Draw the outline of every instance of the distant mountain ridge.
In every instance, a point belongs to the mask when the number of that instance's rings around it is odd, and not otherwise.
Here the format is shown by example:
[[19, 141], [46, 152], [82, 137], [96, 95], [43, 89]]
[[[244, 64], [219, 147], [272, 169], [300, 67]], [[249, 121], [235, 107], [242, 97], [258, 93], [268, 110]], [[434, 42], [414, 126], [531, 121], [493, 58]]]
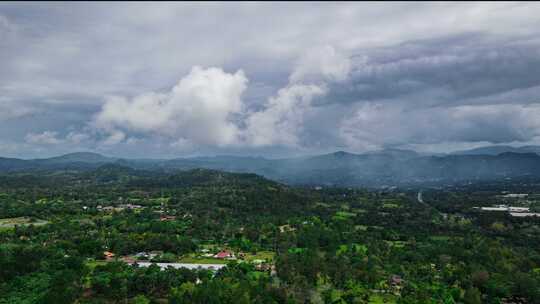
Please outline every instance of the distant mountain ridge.
[[482, 147], [466, 150], [456, 151], [450, 154], [459, 155], [497, 155], [503, 153], [509, 152], [516, 153], [535, 153], [540, 155], [540, 146], [531, 146], [533, 145], [517, 147], [502, 145], [500, 146], [488, 146]]
[[413, 151], [394, 149], [358, 154], [342, 151], [326, 154], [305, 157], [278, 159], [269, 159], [258, 157], [224, 156], [208, 157], [181, 158], [165, 160], [157, 159], [127, 159], [107, 157], [99, 154], [86, 152], [73, 153], [52, 158], [27, 160], [11, 158], [0, 158], [0, 173], [43, 170], [57, 170], [88, 171], [100, 168], [114, 173], [117, 168], [128, 168], [142, 170], [174, 172], [179, 170], [206, 169], [240, 173], [254, 173], [276, 181], [294, 185], [329, 185], [353, 187], [358, 186], [376, 187], [398, 185], [443, 184], [467, 181], [478, 181], [517, 178], [540, 178], [540, 155], [526, 151], [534, 151], [534, 146], [518, 149], [520, 152], [508, 152], [505, 147], [497, 146], [497, 149], [477, 149], [439, 156], [428, 156], [419, 154]]
[[32, 170], [30, 169], [39, 170], [66, 169], [89, 169], [101, 165], [114, 162], [118, 159], [103, 156], [101, 154], [89, 152], [76, 152], [55, 157], [39, 159], [33, 159], [27, 160], [12, 158], [0, 158], [0, 171], [9, 171]]
[[55, 157], [43, 159], [37, 159], [34, 161], [39, 161], [53, 163], [67, 163], [73, 162], [96, 163], [103, 163], [114, 162], [117, 158], [106, 157], [100, 154], [91, 152], [74, 152], [76, 153], [71, 153]]

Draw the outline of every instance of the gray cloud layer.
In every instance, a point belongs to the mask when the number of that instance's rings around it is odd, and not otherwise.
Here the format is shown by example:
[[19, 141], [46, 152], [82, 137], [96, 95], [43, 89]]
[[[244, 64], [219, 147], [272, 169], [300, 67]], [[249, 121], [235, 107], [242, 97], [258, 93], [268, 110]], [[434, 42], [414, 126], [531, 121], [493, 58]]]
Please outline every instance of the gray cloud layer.
[[277, 155], [310, 153], [340, 149], [362, 151], [387, 147], [411, 147], [422, 150], [455, 149], [489, 143], [527, 144], [540, 142], [540, 16], [540, 5], [536, 3], [253, 3], [230, 4], [130, 3], [33, 4], [1, 3], [0, 11], [0, 154], [14, 156], [40, 156], [79, 150], [93, 150], [110, 154], [132, 156], [174, 156], [192, 154], [232, 153]]

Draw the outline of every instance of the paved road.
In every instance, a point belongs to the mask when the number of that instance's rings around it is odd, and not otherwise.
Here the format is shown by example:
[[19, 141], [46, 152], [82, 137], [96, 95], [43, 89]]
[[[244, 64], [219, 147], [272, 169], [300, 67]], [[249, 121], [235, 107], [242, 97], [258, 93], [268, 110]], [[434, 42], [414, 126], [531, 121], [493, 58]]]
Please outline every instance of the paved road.
[[417, 194], [417, 201], [421, 204], [422, 204], [428, 208], [429, 208], [436, 211], [438, 214], [444, 217], [446, 217], [446, 214], [441, 212], [436, 208], [435, 207], [430, 205], [423, 200], [423, 196], [422, 191], [419, 191]]

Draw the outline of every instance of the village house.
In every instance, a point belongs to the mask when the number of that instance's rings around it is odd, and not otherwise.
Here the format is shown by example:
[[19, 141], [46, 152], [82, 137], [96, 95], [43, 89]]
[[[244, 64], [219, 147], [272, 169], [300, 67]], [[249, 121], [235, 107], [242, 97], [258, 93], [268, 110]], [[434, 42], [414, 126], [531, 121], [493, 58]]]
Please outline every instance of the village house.
[[120, 207], [118, 208], [133, 210], [140, 209], [144, 207], [140, 205], [128, 204], [122, 204], [118, 206]]
[[526, 207], [509, 207], [508, 210], [510, 212], [529, 212], [530, 208]]
[[157, 257], [162, 255], [163, 253], [163, 251], [151, 251], [149, 252], [148, 253], [148, 259], [151, 260], [157, 258]]
[[514, 217], [540, 217], [540, 213], [536, 213], [522, 212], [510, 212], [509, 214]]
[[272, 265], [270, 268], [270, 275], [273, 276], [277, 276], [277, 271], [275, 265]]
[[525, 198], [529, 195], [528, 194], [516, 193], [510, 193], [503, 196], [505, 198]]
[[388, 284], [393, 288], [401, 288], [404, 282], [404, 280], [400, 277], [402, 276], [397, 275], [393, 274], [395, 275], [390, 276]]
[[255, 269], [259, 271], [266, 271], [264, 272], [271, 270], [271, 265], [267, 263], [258, 263], [260, 264], [255, 264]]
[[[526, 207], [517, 207], [500, 204], [501, 205], [497, 205], [490, 207], [481, 207], [479, 208], [483, 211], [499, 211], [518, 212], [529, 212], [530, 208]], [[475, 207], [473, 208], [477, 209], [480, 207]]]
[[234, 254], [230, 251], [226, 250], [223, 250], [214, 255], [214, 258], [223, 259], [232, 259], [234, 258]]
[[176, 220], [176, 216], [168, 215], [164, 215], [166, 216], [161, 216], [160, 219], [160, 221], [172, 221]]
[[139, 252], [135, 254], [134, 257], [138, 259], [144, 260], [148, 260], [150, 257], [148, 253], [146, 252]]
[[529, 302], [525, 298], [517, 296], [512, 296], [514, 297], [506, 298], [502, 298], [500, 303], [503, 304], [526, 304]]
[[294, 231], [297, 229], [288, 224], [285, 225], [279, 226], [280, 233], [282, 233]]
[[105, 251], [104, 253], [103, 251], [103, 254], [106, 260], [112, 260], [115, 256], [115, 254], [109, 251]]

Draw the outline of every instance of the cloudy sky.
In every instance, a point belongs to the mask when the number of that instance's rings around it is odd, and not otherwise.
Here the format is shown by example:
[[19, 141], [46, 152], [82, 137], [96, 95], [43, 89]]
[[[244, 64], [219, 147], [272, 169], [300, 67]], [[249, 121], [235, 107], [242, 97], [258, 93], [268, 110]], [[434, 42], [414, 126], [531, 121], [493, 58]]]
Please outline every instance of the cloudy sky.
[[225, 154], [279, 156], [311, 154], [341, 150], [360, 152], [389, 148], [401, 148], [439, 152], [493, 144], [523, 145], [540, 143], [540, 3], [219, 3], [4, 3], [0, 4], [0, 156], [42, 157], [77, 151], [94, 151], [109, 155], [131, 157], [168, 157]]

